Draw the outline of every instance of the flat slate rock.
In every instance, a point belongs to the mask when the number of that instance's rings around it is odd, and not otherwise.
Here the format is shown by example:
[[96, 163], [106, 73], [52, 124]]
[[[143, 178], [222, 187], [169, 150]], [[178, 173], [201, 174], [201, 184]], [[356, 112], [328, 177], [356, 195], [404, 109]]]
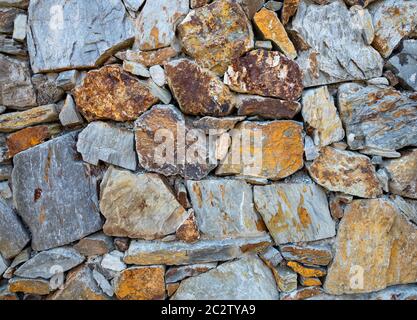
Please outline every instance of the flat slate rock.
[[82, 238], [101, 229], [102, 224], [99, 212], [96, 185], [96, 178], [92, 175], [86, 164], [80, 161], [76, 149], [76, 141], [77, 133], [70, 133], [20, 153], [14, 157], [14, 167], [12, 175], [13, 185], [13, 197], [16, 208], [25, 223], [30, 229], [32, 236], [32, 249], [39, 251], [61, 246]]
[[121, 0], [104, 1], [96, 0], [80, 0], [68, 2], [64, 0], [35, 0], [30, 2], [28, 25], [28, 46], [32, 68], [35, 73], [89, 68], [96, 67], [108, 59], [114, 52], [130, 45], [134, 38], [134, 30], [133, 23], [128, 17], [124, 6]]

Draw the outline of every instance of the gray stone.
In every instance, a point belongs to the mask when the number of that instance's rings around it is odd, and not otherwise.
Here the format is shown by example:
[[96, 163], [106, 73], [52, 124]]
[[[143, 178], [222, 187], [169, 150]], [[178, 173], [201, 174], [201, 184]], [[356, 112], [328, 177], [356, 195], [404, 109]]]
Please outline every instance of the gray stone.
[[84, 121], [82, 117], [78, 111], [75, 104], [74, 100], [71, 95], [67, 95], [66, 99], [62, 108], [59, 114], [59, 119], [62, 125], [65, 126], [76, 126], [82, 124]]
[[155, 65], [155, 66], [150, 67], [149, 71], [152, 79], [157, 85], [161, 87], [164, 86], [167, 82], [164, 69], [159, 65]]
[[29, 13], [28, 47], [33, 71], [36, 73], [71, 69], [96, 67], [104, 62], [115, 52], [131, 44], [134, 36], [134, 29], [132, 21], [127, 16], [125, 8], [121, 0], [104, 1], [96, 0], [83, 0], [67, 2], [66, 0], [35, 0], [30, 2]]
[[262, 236], [263, 230], [258, 226], [262, 225], [261, 219], [254, 209], [252, 187], [244, 181], [225, 179], [211, 179], [200, 181], [187, 181], [187, 187], [197, 220], [198, 227], [203, 236], [209, 239], [214, 239]]
[[141, 64], [136, 62], [128, 61], [125, 60], [123, 63], [123, 69], [128, 72], [134, 75], [140, 76], [141, 77], [148, 78], [150, 77], [150, 73], [148, 69], [148, 68]]
[[5, 8], [1, 7], [0, 10], [0, 33], [7, 34], [11, 34], [13, 33], [14, 25], [14, 21], [17, 15], [24, 14], [25, 12], [26, 11], [20, 9], [11, 7], [9, 8]]
[[100, 273], [96, 270], [93, 270], [92, 273], [94, 279], [98, 285], [103, 291], [104, 293], [110, 297], [114, 296], [114, 292], [113, 288], [107, 279]]
[[24, 41], [26, 37], [27, 23], [27, 15], [23, 14], [18, 14], [20, 15], [17, 15], [14, 21], [13, 39], [17, 40], [18, 41]]
[[20, 109], [36, 106], [36, 93], [31, 80], [29, 66], [27, 62], [1, 54], [0, 55], [0, 105], [13, 108]]
[[329, 265], [332, 260], [333, 256], [332, 251], [330, 246], [326, 244], [299, 244], [301, 245], [293, 244], [288, 244], [280, 246], [280, 251], [285, 260], [290, 261], [296, 261], [305, 265], [311, 266], [314, 265], [325, 266]]
[[315, 145], [313, 140], [310, 136], [306, 135], [304, 141], [304, 150], [305, 156], [307, 161], [311, 161], [316, 159], [319, 155], [319, 148]]
[[270, 0], [271, 1], [266, 2], [265, 5], [266, 8], [273, 11], [278, 11], [282, 8], [283, 4], [282, 2]]
[[267, 186], [254, 186], [254, 200], [257, 211], [261, 214], [266, 225], [276, 244], [282, 244], [290, 242], [296, 242], [313, 241], [333, 237], [336, 233], [335, 228], [335, 224], [330, 215], [327, 198], [325, 192], [318, 186], [314, 184], [288, 184], [275, 184]]
[[30, 240], [30, 238], [27, 232], [17, 216], [9, 206], [0, 198], [0, 252], [2, 256], [8, 259], [14, 257], [19, 254], [26, 245]]
[[112, 238], [108, 236], [101, 232], [88, 236], [80, 240], [74, 247], [78, 252], [85, 256], [89, 256], [102, 255], [109, 253], [114, 247]]
[[400, 210], [407, 218], [408, 220], [413, 222], [417, 225], [417, 200], [413, 200], [400, 197], [400, 196], [395, 195], [390, 198], [390, 199]]
[[15, 268], [19, 266], [29, 260], [31, 256], [31, 252], [32, 252], [30, 247], [27, 247], [16, 256], [13, 260], [10, 266], [10, 268]]
[[388, 79], [384, 77], [378, 77], [376, 78], [368, 79], [367, 84], [371, 85], [384, 86], [389, 86], [390, 84]]
[[27, 51], [25, 47], [22, 43], [18, 42], [13, 39], [6, 36], [7, 35], [1, 35], [0, 33], [0, 53], [3, 53], [8, 55], [17, 56], [24, 58], [26, 58], [27, 54]]
[[391, 87], [365, 86], [354, 83], [348, 83], [339, 87], [338, 98], [340, 115], [346, 129], [347, 141], [351, 150], [358, 150], [362, 153], [387, 157], [399, 157], [397, 150], [407, 146], [417, 146], [417, 102], [412, 93], [400, 92]]
[[270, 246], [259, 254], [260, 258], [271, 268], [278, 266], [283, 260], [283, 258], [280, 252], [274, 247]]
[[399, 80], [402, 86], [407, 89], [417, 91], [417, 40], [413, 40], [403, 40], [403, 49], [396, 55], [395, 55], [388, 60], [387, 67], [392, 70]]
[[2, 181], [4, 182], [0, 182], [0, 198], [7, 200], [12, 198], [12, 192], [8, 181]]
[[32, 77], [32, 83], [34, 84], [37, 94], [37, 101], [38, 105], [44, 105], [51, 104], [55, 103], [59, 101], [64, 97], [65, 93], [63, 89], [57, 86], [56, 82], [57, 74], [49, 74], [45, 75], [41, 74], [37, 74]]
[[66, 91], [69, 91], [73, 89], [77, 84], [80, 79], [80, 72], [77, 70], [70, 70], [68, 71], [60, 72], [56, 80], [56, 84], [60, 87]]
[[175, 283], [183, 280], [190, 277], [196, 276], [200, 274], [204, 273], [214, 268], [216, 268], [217, 264], [215, 261], [214, 263], [196, 264], [185, 266], [176, 267], [172, 267], [166, 271], [165, 279], [166, 283]]
[[304, 50], [300, 51], [297, 61], [304, 73], [304, 86], [308, 87], [353, 80], [358, 80], [378, 77], [382, 74], [383, 60], [375, 49], [371, 47], [365, 39], [372, 25], [368, 23], [361, 18], [366, 10], [348, 9], [342, 0], [331, 1], [327, 4], [319, 5], [307, 0], [301, 0], [297, 13], [289, 27], [290, 34], [295, 35]]
[[298, 277], [297, 273], [296, 273], [289, 268], [285, 266], [278, 266], [272, 270], [277, 283], [278, 288], [282, 292], [289, 292], [293, 291], [297, 289], [297, 281]]
[[80, 264], [84, 261], [84, 257], [79, 254], [76, 250], [70, 247], [60, 247], [38, 253], [32, 258], [26, 262], [16, 270], [15, 275], [26, 278], [34, 279], [38, 278], [49, 279], [59, 272], [64, 272], [72, 269]]
[[221, 261], [226, 261], [235, 259], [242, 256], [246, 250], [260, 251], [271, 244], [271, 238], [266, 234], [265, 236], [254, 238], [250, 238], [215, 240], [201, 240], [195, 243], [191, 244], [180, 242], [144, 241], [132, 241], [128, 250], [125, 254], [124, 262], [128, 264], [145, 265], [163, 264], [170, 265], [183, 265]]
[[1, 254], [0, 255], [0, 278], [7, 269], [8, 267], [8, 262], [3, 258]]
[[256, 41], [255, 42], [255, 49], [261, 49], [272, 50], [273, 48], [272, 42], [268, 40], [258, 41], [260, 40]]
[[158, 86], [152, 79], [150, 79], [146, 82], [151, 93], [154, 97], [156, 97], [165, 104], [169, 104], [171, 102], [172, 98], [172, 96], [169, 90], [166, 89]]
[[280, 297], [271, 271], [260, 259], [255, 256], [248, 256], [236, 261], [223, 264], [215, 269], [201, 275], [184, 280], [176, 292], [172, 299], [177, 300], [258, 300], [276, 300]]
[[136, 156], [134, 146], [134, 135], [132, 131], [125, 129], [103, 122], [91, 122], [79, 135], [77, 145], [77, 151], [81, 153], [84, 161], [96, 165], [101, 161], [122, 167], [131, 170], [136, 170], [137, 164]]
[[10, 179], [12, 173], [13, 167], [12, 165], [8, 164], [0, 164], [0, 181], [2, 181]]
[[104, 255], [104, 256], [101, 262], [101, 267], [107, 270], [109, 270], [115, 272], [119, 272], [125, 270], [127, 267], [125, 263], [123, 261], [124, 254], [121, 252], [116, 250]]
[[70, 133], [54, 139], [18, 154], [14, 157], [14, 167], [12, 177], [14, 202], [18, 212], [32, 233], [32, 249], [37, 250], [44, 250], [64, 245], [84, 237], [101, 229], [102, 224], [98, 207], [96, 178], [93, 171], [80, 160], [76, 150], [76, 139], [77, 133]]

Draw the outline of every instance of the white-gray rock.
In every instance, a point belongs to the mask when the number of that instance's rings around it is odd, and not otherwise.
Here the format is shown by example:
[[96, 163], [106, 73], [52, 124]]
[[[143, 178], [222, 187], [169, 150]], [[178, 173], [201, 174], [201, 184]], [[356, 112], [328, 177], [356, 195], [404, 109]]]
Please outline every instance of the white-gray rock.
[[10, 179], [12, 173], [12, 169], [13, 169], [12, 165], [8, 164], [0, 164], [0, 181], [2, 181]]
[[26, 37], [27, 23], [27, 15], [23, 14], [18, 14], [20, 15], [17, 15], [14, 21], [14, 28], [12, 38], [18, 41], [24, 41]]
[[155, 65], [155, 66], [150, 67], [149, 71], [152, 79], [157, 85], [161, 87], [164, 86], [167, 82], [164, 69], [159, 65]]
[[150, 77], [150, 73], [147, 67], [139, 63], [125, 60], [123, 63], [123, 69], [128, 72], [134, 75], [140, 76], [141, 77], [148, 78]]
[[93, 270], [92, 273], [94, 279], [97, 283], [99, 287], [103, 290], [104, 293], [110, 297], [114, 296], [114, 292], [113, 288], [109, 282], [101, 273], [96, 270]]
[[392, 70], [399, 80], [402, 86], [407, 89], [417, 91], [417, 40], [413, 40], [403, 40], [403, 48], [399, 54], [395, 55], [388, 60], [387, 67]]
[[173, 267], [167, 270], [165, 277], [165, 282], [168, 283], [175, 283], [190, 277], [196, 276], [203, 273], [208, 271], [216, 267], [218, 263], [214, 262], [213, 263], [197, 264], [189, 265], [185, 266]]
[[59, 114], [59, 119], [62, 125], [65, 126], [76, 126], [82, 124], [84, 121], [77, 109], [74, 101], [71, 95], [67, 95], [65, 102]]
[[171, 95], [170, 91], [157, 85], [152, 79], [150, 79], [146, 82], [148, 86], [148, 87], [150, 90], [152, 95], [156, 97], [160, 100], [166, 105], [170, 103], [172, 99], [172, 95]]
[[68, 71], [60, 72], [56, 80], [56, 84], [60, 87], [66, 91], [70, 91], [71, 90], [75, 87], [79, 80], [81, 76], [79, 71], [77, 70], [70, 70]]
[[2, 276], [4, 272], [8, 269], [8, 262], [3, 258], [1, 254], [0, 255], [0, 277]]
[[124, 254], [123, 253], [116, 250], [108, 254], [104, 255], [104, 256], [101, 262], [101, 267], [108, 270], [115, 272], [119, 272], [124, 270], [127, 268], [126, 264], [122, 261], [124, 256]]

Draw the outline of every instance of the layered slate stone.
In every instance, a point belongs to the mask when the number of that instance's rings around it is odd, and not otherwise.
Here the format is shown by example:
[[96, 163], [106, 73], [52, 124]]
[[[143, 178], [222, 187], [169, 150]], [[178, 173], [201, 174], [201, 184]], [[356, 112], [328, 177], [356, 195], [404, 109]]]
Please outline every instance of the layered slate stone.
[[318, 5], [311, 1], [301, 0], [297, 13], [293, 19], [289, 30], [302, 44], [297, 61], [304, 73], [304, 86], [308, 87], [353, 80], [358, 80], [379, 77], [382, 73], [383, 61], [378, 52], [365, 41], [367, 33], [372, 32], [370, 23], [363, 19], [366, 13], [351, 7], [349, 11], [342, 0], [332, 1], [326, 4]]
[[106, 218], [106, 222], [103, 228], [106, 235], [135, 238], [139, 238], [151, 240], [175, 233], [176, 229], [189, 217], [186, 211], [179, 203], [166, 183], [159, 175], [151, 173], [144, 173], [134, 174], [127, 171], [116, 169], [111, 167], [105, 175], [101, 184], [101, 193], [100, 208], [102, 213]]
[[404, 46], [398, 54], [391, 57], [388, 61], [387, 66], [396, 76], [399, 80], [402, 86], [407, 89], [417, 91], [417, 40], [408, 40], [404, 40], [402, 44]]
[[397, 157], [399, 154], [395, 151], [407, 146], [417, 146], [417, 97], [414, 93], [400, 92], [391, 87], [385, 86], [365, 86], [353, 83], [342, 85], [339, 89], [338, 96], [340, 115], [346, 129], [347, 141], [351, 149], [355, 150], [359, 150], [364, 153], [389, 157]]
[[82, 85], [78, 87], [74, 90], [74, 97], [78, 108], [82, 115], [89, 121], [104, 119], [108, 119], [118, 121], [132, 121], [160, 100], [153, 95], [148, 84], [127, 73], [118, 65], [109, 65], [97, 70], [90, 71], [84, 79]]
[[84, 161], [97, 166], [100, 160], [110, 164], [116, 165], [131, 170], [135, 170], [137, 166], [137, 160], [136, 160], [134, 136], [133, 132], [127, 129], [117, 127], [113, 125], [103, 122], [92, 122], [79, 135], [77, 145], [77, 151], [81, 153]]
[[19, 219], [13, 210], [0, 198], [0, 255], [7, 259], [12, 258], [19, 254], [24, 248], [30, 239], [29, 235]]
[[245, 121], [238, 124], [231, 134], [232, 140], [232, 145], [226, 157], [221, 163], [216, 172], [217, 175], [239, 175], [276, 180], [284, 178], [294, 173], [303, 167], [304, 162], [303, 157], [304, 150], [303, 141], [303, 128], [299, 123], [292, 121], [252, 122]]
[[374, 198], [382, 194], [382, 190], [373, 165], [368, 157], [349, 151], [340, 150], [330, 147], [322, 148], [319, 156], [308, 168], [311, 177], [319, 184], [331, 191], [342, 192], [360, 197], [369, 198]]
[[80, 240], [74, 247], [79, 253], [87, 257], [92, 256], [104, 255], [108, 253], [113, 250], [114, 246], [112, 237], [107, 236], [102, 232], [101, 232], [88, 236]]
[[280, 251], [284, 258], [288, 261], [296, 261], [302, 263], [306, 265], [313, 265], [326, 266], [332, 261], [333, 257], [332, 251], [330, 246], [326, 245], [315, 244], [303, 245], [290, 244], [286, 244], [279, 247]]
[[134, 29], [132, 21], [128, 18], [125, 8], [121, 0], [105, 1], [95, 0], [91, 1], [83, 0], [68, 2], [64, 0], [36, 0], [30, 2], [29, 13], [28, 47], [31, 61], [32, 69], [35, 73], [74, 69], [93, 68], [103, 63], [115, 52], [130, 45], [133, 41], [134, 35]]
[[263, 223], [261, 219], [255, 212], [252, 201], [253, 197], [252, 191], [252, 187], [243, 181], [220, 179], [212, 179], [200, 181], [187, 181], [187, 187], [193, 208], [194, 208], [199, 229], [206, 238], [216, 239], [241, 237], [260, 236], [263, 232]]
[[272, 268], [272, 271], [278, 287], [281, 292], [289, 292], [293, 291], [298, 288], [297, 287], [297, 277], [298, 279], [297, 273], [296, 273], [289, 268], [285, 266], [278, 266], [274, 268]]
[[98, 207], [96, 184], [96, 179], [86, 165], [80, 161], [76, 149], [76, 139], [77, 133], [70, 133], [20, 153], [14, 157], [14, 167], [12, 176], [13, 182], [13, 197], [16, 208], [25, 223], [30, 229], [32, 236], [32, 248], [38, 251], [60, 246], [79, 239], [100, 229], [102, 225]]
[[254, 43], [252, 27], [249, 20], [240, 5], [230, 0], [220, 0], [203, 7], [192, 10], [178, 26], [177, 30], [185, 53], [195, 59], [202, 67], [210, 69], [219, 75], [223, 74], [232, 61], [253, 48]]
[[299, 98], [303, 89], [302, 80], [302, 72], [295, 62], [276, 51], [270, 51], [260, 49], [254, 50], [239, 58], [234, 60], [225, 73], [224, 81], [232, 90], [237, 92], [272, 97], [293, 101]]
[[[394, 205], [385, 199], [374, 199], [372, 200], [355, 200], [346, 208], [344, 217], [340, 225], [336, 243], [336, 256], [329, 269], [324, 287], [326, 291], [332, 294], [356, 293], [377, 291], [396, 284], [414, 283], [417, 278], [417, 267], [415, 263], [417, 256], [417, 249], [415, 245], [417, 240], [417, 228], [405, 219]], [[352, 276], [362, 277], [362, 281], [352, 283]]]
[[187, 59], [177, 59], [165, 65], [166, 74], [169, 86], [177, 100], [182, 111], [187, 114], [196, 115], [224, 116], [230, 114], [233, 110], [235, 104], [233, 96], [228, 87], [213, 73], [207, 69], [201, 68], [198, 64], [191, 60]]
[[279, 294], [271, 270], [256, 256], [250, 255], [236, 261], [223, 264], [215, 269], [209, 271], [201, 275], [184, 280], [176, 292], [172, 299], [177, 300], [254, 300], [262, 299], [267, 300], [278, 300]]
[[46, 280], [42, 279], [32, 279], [18, 278], [14, 277], [9, 282], [9, 288], [10, 292], [19, 293], [31, 294], [36, 295], [48, 295], [51, 291], [50, 282]]
[[414, 1], [400, 0], [387, 0], [389, 1], [376, 2], [369, 6], [369, 10], [372, 16], [375, 30], [375, 37], [372, 44], [380, 53], [384, 58], [388, 58], [399, 43], [402, 38], [412, 33], [415, 29], [417, 25], [417, 5]]
[[207, 263], [203, 264], [197, 264], [185, 266], [173, 267], [169, 268], [166, 273], [166, 283], [174, 283], [190, 277], [199, 275], [208, 271], [215, 268], [217, 265], [217, 263]]
[[140, 50], [153, 50], [169, 46], [175, 40], [175, 30], [176, 26], [185, 16], [189, 10], [189, 0], [173, 0], [169, 1], [161, 0], [154, 0], [152, 1], [147, 1], [142, 9], [137, 21], [137, 43]]
[[178, 52], [173, 48], [169, 47], [159, 49], [150, 51], [137, 51], [127, 50], [123, 55], [123, 60], [131, 61], [139, 63], [147, 67], [150, 67], [156, 65], [163, 65], [176, 56], [177, 56]]
[[271, 235], [274, 239], [276, 244], [283, 244], [291, 242], [302, 242], [313, 241], [332, 237], [336, 234], [335, 229], [335, 224], [331, 218], [326, 195], [322, 189], [314, 184], [274, 184], [266, 186], [254, 186], [254, 202], [257, 210], [261, 215]]

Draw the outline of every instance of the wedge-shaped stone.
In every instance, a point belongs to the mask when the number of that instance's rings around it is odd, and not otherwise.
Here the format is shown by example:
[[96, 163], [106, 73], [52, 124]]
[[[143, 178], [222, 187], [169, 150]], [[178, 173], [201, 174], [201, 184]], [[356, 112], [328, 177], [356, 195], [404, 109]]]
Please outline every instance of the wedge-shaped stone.
[[14, 21], [17, 15], [26, 13], [25, 12], [25, 11], [18, 8], [11, 7], [9, 8], [4, 8], [3, 5], [1, 9], [0, 7], [0, 33], [11, 34], [13, 33]]
[[280, 246], [280, 251], [285, 260], [290, 261], [296, 261], [302, 263], [306, 265], [315, 265], [326, 266], [332, 261], [333, 255], [330, 246], [324, 245], [312, 245], [314, 244], [307, 245], [303, 245], [288, 244]]
[[296, 273], [289, 268], [285, 266], [278, 266], [274, 268], [272, 268], [273, 274], [274, 276], [278, 287], [281, 292], [289, 292], [293, 291], [298, 288], [297, 287], [297, 277], [298, 279], [297, 273]]
[[261, 236], [263, 232], [263, 223], [260, 217], [256, 213], [252, 201], [253, 198], [252, 187], [244, 181], [220, 179], [211, 179], [200, 181], [187, 181], [187, 187], [193, 208], [194, 208], [198, 226], [203, 236], [213, 239], [219, 239], [233, 237], [240, 237]]
[[340, 150], [330, 147], [325, 147], [321, 149], [319, 157], [315, 159], [311, 166], [307, 167], [312, 178], [319, 184], [331, 191], [342, 192], [360, 197], [369, 198], [374, 198], [382, 194], [382, 190], [373, 165], [368, 157], [353, 152]]
[[213, 71], [219, 75], [223, 75], [233, 59], [237, 58], [254, 47], [254, 43], [252, 27], [245, 13], [242, 9], [240, 5], [230, 0], [218, 0], [208, 5], [191, 11], [183, 21], [179, 25], [177, 29], [185, 53], [195, 59], [200, 65]]
[[147, 67], [151, 67], [155, 65], [163, 65], [173, 58], [179, 54], [173, 47], [168, 47], [159, 49], [150, 51], [138, 51], [128, 50], [120, 55], [120, 59], [134, 62], [139, 63]]
[[284, 25], [285, 25], [289, 22], [290, 18], [294, 16], [297, 11], [300, 1], [301, 0], [284, 0], [282, 5], [281, 16], [281, 20]]
[[88, 121], [107, 119], [118, 121], [133, 121], [141, 114], [157, 103], [159, 99], [154, 96], [146, 82], [140, 80], [123, 71], [121, 67], [117, 65], [110, 65], [97, 70], [90, 71], [84, 79], [82, 85], [78, 87], [74, 90], [74, 96], [78, 109]]
[[102, 224], [98, 208], [96, 178], [91, 170], [80, 160], [76, 150], [76, 133], [70, 133], [20, 153], [14, 157], [14, 167], [12, 176], [13, 184], [13, 197], [16, 208], [23, 220], [30, 229], [32, 236], [32, 248], [38, 251], [65, 245], [101, 229]]
[[89, 256], [104, 255], [112, 251], [114, 247], [112, 238], [108, 236], [101, 232], [91, 235], [80, 240], [74, 247], [79, 253], [85, 256]]
[[102, 213], [106, 218], [106, 222], [104, 226], [104, 231], [107, 235], [123, 237], [140, 238], [150, 240], [163, 237], [167, 235], [175, 233], [177, 229], [188, 217], [186, 210], [181, 206], [164, 180], [158, 174], [146, 173], [134, 174], [127, 171], [120, 170], [110, 167], [105, 176], [101, 184], [101, 193], [100, 208]]
[[326, 195], [322, 189], [314, 184], [289, 184], [275, 184], [267, 186], [254, 186], [254, 200], [257, 211], [261, 214], [268, 229], [276, 244], [282, 244], [292, 242], [297, 242], [314, 241], [335, 236], [335, 224], [331, 218], [328, 206]]
[[133, 22], [128, 18], [125, 8], [121, 0], [104, 1], [96, 0], [80, 0], [68, 2], [64, 0], [35, 0], [30, 2], [29, 13], [28, 47], [31, 60], [32, 68], [35, 73], [62, 70], [88, 68], [93, 68], [103, 63], [116, 51], [128, 46], [133, 42], [134, 34]]
[[197, 264], [184, 266], [174, 267], [169, 268], [167, 272], [166, 273], [166, 283], [173, 283], [178, 282], [187, 278], [201, 274], [206, 272], [217, 267], [217, 263], [213, 263]]
[[172, 299], [177, 300], [258, 300], [277, 300], [279, 296], [278, 290], [273, 276], [271, 270], [256, 256], [250, 255], [236, 261], [223, 264], [215, 269], [198, 276], [187, 279], [182, 282]]
[[194, 115], [200, 115], [223, 116], [230, 114], [233, 110], [235, 104], [233, 96], [228, 87], [213, 73], [207, 69], [201, 68], [194, 61], [187, 59], [178, 59], [166, 64], [165, 67], [168, 83], [179, 104], [180, 108], [184, 113]]
[[301, 43], [297, 61], [304, 73], [304, 86], [308, 87], [341, 82], [351, 80], [367, 79], [382, 76], [383, 60], [377, 51], [369, 45], [366, 39], [372, 25], [362, 17], [368, 12], [362, 10], [358, 10], [353, 7], [349, 11], [342, 0], [329, 1], [327, 4], [319, 5], [307, 0], [301, 0], [297, 13], [293, 19], [289, 31]]
[[15, 277], [9, 281], [9, 288], [10, 292], [19, 293], [38, 295], [48, 295], [51, 291], [50, 282], [46, 280], [42, 279], [31, 279], [19, 278]]
[[[346, 207], [344, 217], [340, 224], [336, 244], [336, 253], [335, 258], [329, 269], [324, 286], [326, 292], [333, 294], [356, 293], [377, 291], [396, 284], [415, 283], [417, 278], [417, 266], [415, 262], [417, 258], [417, 231], [416, 227], [405, 219], [396, 206], [384, 199], [374, 199], [372, 200], [356, 200]], [[352, 275], [357, 277], [358, 281], [352, 281]]]
[[242, 256], [245, 252], [254, 251], [261, 251], [271, 244], [271, 238], [267, 235], [259, 237], [249, 238], [214, 240], [204, 240], [191, 244], [180, 242], [146, 241], [133, 241], [125, 255], [124, 260], [127, 264], [146, 265], [164, 264], [165, 265], [183, 265], [221, 261], [226, 261], [235, 259]]
[[346, 129], [347, 141], [351, 149], [355, 150], [359, 150], [364, 153], [389, 157], [396, 157], [400, 155], [394, 151], [407, 146], [417, 146], [417, 98], [413, 93], [399, 92], [392, 87], [368, 86], [363, 86], [359, 84], [350, 83], [342, 85], [339, 89], [338, 96], [340, 115]]
[[288, 121], [254, 122], [246, 121], [237, 125], [236, 129], [232, 131], [232, 145], [226, 157], [221, 163], [216, 172], [217, 175], [239, 175], [276, 180], [284, 178], [294, 173], [302, 168], [304, 163], [303, 156], [304, 151], [303, 140], [303, 128], [298, 122]]

